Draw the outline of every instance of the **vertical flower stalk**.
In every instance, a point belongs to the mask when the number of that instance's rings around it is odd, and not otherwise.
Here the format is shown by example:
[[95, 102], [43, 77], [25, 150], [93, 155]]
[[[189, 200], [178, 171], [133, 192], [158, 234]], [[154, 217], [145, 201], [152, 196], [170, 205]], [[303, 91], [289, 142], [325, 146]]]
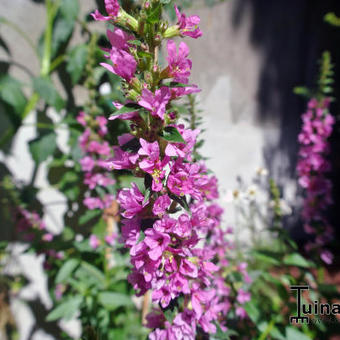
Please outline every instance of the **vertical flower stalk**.
[[[97, 34], [91, 34], [88, 50], [88, 62], [86, 67], [87, 75], [85, 86], [88, 90], [89, 100], [84, 106], [84, 110], [79, 113], [77, 117], [77, 121], [84, 129], [78, 141], [83, 155], [80, 161], [81, 168], [84, 173], [84, 183], [87, 187], [87, 195], [82, 203], [90, 210], [98, 209], [103, 210], [103, 217], [106, 221], [107, 226], [106, 230], [105, 243], [110, 246], [113, 245], [117, 237], [116, 225], [114, 216], [116, 203], [112, 187], [116, 182], [113, 176], [106, 168], [106, 160], [113, 155], [112, 148], [108, 141], [108, 137], [107, 118], [101, 114], [95, 103], [97, 97], [96, 88], [96, 84], [94, 78], [95, 56], [96, 46], [98, 38]], [[101, 242], [96, 235], [91, 235], [89, 241], [91, 248], [95, 249], [99, 247]], [[111, 258], [110, 253], [111, 249], [107, 246], [106, 253], [107, 263], [110, 263]]]
[[[202, 161], [196, 161], [193, 154], [199, 130], [195, 128], [190, 129], [179, 123], [179, 113], [175, 102], [183, 97], [200, 91], [197, 86], [188, 84], [193, 62], [189, 59], [189, 48], [185, 42], [177, 43], [169, 38], [189, 36], [195, 39], [203, 35], [198, 26], [200, 19], [196, 16], [187, 17], [175, 7], [178, 23], [173, 26], [162, 20], [162, 3], [158, 1], [145, 1], [136, 17], [129, 16], [115, 0], [106, 0], [105, 5], [108, 16], [104, 16], [97, 11], [93, 15], [94, 19], [113, 23], [117, 27], [112, 31], [108, 29], [107, 34], [111, 47], [105, 50], [107, 62], [100, 65], [121, 78], [126, 101], [122, 103], [114, 102], [115, 111], [109, 120], [121, 119], [129, 122], [130, 132], [118, 137], [119, 145], [113, 147], [114, 156], [106, 162], [106, 169], [131, 171], [136, 178], [136, 182], [120, 191], [117, 197], [121, 210], [122, 240], [130, 251], [132, 270], [128, 278], [138, 296], [151, 292], [152, 302], [158, 305], [147, 317], [147, 326], [153, 330], [150, 334], [149, 339], [195, 339], [197, 334], [216, 333], [216, 323], [222, 325], [230, 308], [229, 289], [223, 278], [223, 270], [218, 264], [225, 246], [224, 234], [220, 226], [222, 209], [212, 201], [218, 198], [217, 181]], [[166, 41], [167, 65], [163, 66], [158, 61], [158, 51]], [[249, 300], [249, 294], [240, 290], [237, 300], [240, 305]], [[239, 309], [238, 315], [244, 317], [244, 309]]]
[[320, 100], [313, 98], [309, 101], [307, 111], [302, 117], [303, 124], [301, 133], [299, 134], [298, 139], [300, 144], [299, 157], [297, 168], [300, 186], [305, 190], [305, 197], [302, 214], [305, 232], [315, 236], [314, 240], [307, 243], [305, 248], [308, 252], [313, 251], [317, 252], [321, 259], [328, 264], [332, 263], [333, 255], [325, 247], [333, 238], [334, 231], [327, 218], [327, 211], [332, 204], [332, 183], [327, 177], [327, 173], [331, 172], [331, 165], [327, 157], [330, 151], [329, 138], [333, 130], [335, 120], [329, 111], [330, 98], [325, 98]]

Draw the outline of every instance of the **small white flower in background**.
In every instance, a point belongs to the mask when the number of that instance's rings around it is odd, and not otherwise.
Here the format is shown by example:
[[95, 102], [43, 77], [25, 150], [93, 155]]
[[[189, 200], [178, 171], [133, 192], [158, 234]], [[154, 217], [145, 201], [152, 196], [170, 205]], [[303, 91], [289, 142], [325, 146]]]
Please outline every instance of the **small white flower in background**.
[[83, 235], [79, 234], [78, 233], [75, 237], [76, 242], [80, 242], [84, 240], [84, 239]]
[[64, 163], [65, 167], [72, 168], [74, 167], [75, 163], [73, 160], [66, 160]]
[[256, 174], [259, 176], [264, 176], [262, 177], [268, 176], [268, 171], [267, 169], [262, 167], [258, 167], [256, 170]]
[[280, 199], [280, 208], [283, 215], [291, 215], [292, 213], [292, 209], [286, 200], [282, 199]]
[[[289, 205], [287, 201], [283, 199], [280, 199], [279, 203], [281, 212], [281, 214], [285, 216], [293, 214], [292, 213], [292, 209]], [[269, 203], [270, 208], [274, 208], [275, 205], [275, 201], [273, 200], [272, 199]]]
[[107, 82], [105, 83], [103, 83], [99, 88], [99, 93], [103, 96], [110, 94], [112, 92], [111, 85]]
[[258, 192], [258, 187], [255, 185], [251, 185], [247, 188], [246, 193], [246, 198], [248, 198], [250, 200], [255, 200], [257, 192]]

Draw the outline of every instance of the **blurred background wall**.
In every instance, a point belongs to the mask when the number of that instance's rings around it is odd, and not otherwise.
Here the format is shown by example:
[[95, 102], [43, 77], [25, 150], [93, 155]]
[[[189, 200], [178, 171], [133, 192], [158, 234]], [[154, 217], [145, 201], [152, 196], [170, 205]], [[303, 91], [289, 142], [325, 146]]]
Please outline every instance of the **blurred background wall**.
[[[216, 174], [220, 182], [222, 197], [236, 186], [236, 177], [240, 176], [248, 182], [258, 167], [266, 167], [282, 188], [286, 199], [294, 208], [299, 206], [295, 177], [295, 168], [297, 156], [297, 136], [300, 125], [300, 117], [305, 105], [304, 100], [293, 94], [293, 87], [297, 85], [313, 86], [317, 75], [317, 61], [325, 49], [331, 50], [334, 62], [340, 65], [339, 46], [340, 34], [322, 20], [326, 12], [340, 10], [339, 1], [333, 0], [228, 0], [209, 8], [196, 0], [188, 12], [200, 15], [202, 20], [201, 28], [205, 35], [199, 40], [187, 39], [193, 62], [192, 80], [203, 90], [199, 97], [204, 118], [205, 144], [201, 152], [209, 157], [208, 165]], [[15, 22], [36, 42], [44, 28], [45, 16], [43, 4], [39, 1], [27, 0], [0, 0], [0, 14]], [[25, 127], [18, 133], [10, 156], [0, 155], [0, 159], [19, 180], [28, 181], [34, 168], [25, 143], [34, 137], [34, 127]], [[10, 48], [10, 58], [0, 48], [0, 67], [4, 67], [3, 61], [10, 59], [18, 62], [34, 73], [38, 73], [38, 66], [31, 50], [20, 36], [10, 28], [0, 25], [1, 36]], [[45, 307], [49, 306], [48, 295], [43, 291], [44, 284], [39, 264], [28, 256], [19, 259], [36, 284], [23, 294], [39, 297]], [[44, 202], [60, 201], [46, 217], [49, 225], [56, 230], [61, 227], [64, 199], [48, 189], [42, 193]], [[24, 306], [17, 306], [22, 331], [22, 339], [27, 339], [30, 333], [33, 339], [48, 339], [38, 330], [40, 326], [32, 331], [34, 321]], [[339, 180], [336, 176], [340, 166], [338, 135], [338, 130], [333, 137], [333, 154], [335, 197], [339, 197]], [[95, 0], [80, 0], [81, 8], [84, 14], [97, 7]], [[10, 72], [24, 82], [29, 82], [28, 76], [19, 67], [12, 67]], [[43, 187], [46, 182], [43, 168], [38, 175], [38, 185]], [[2, 132], [6, 129], [6, 122], [1, 114], [0, 128]], [[80, 91], [76, 99], [81, 104], [85, 99]], [[298, 221], [289, 221], [294, 230], [298, 230]], [[57, 138], [61, 148], [65, 138], [60, 134]], [[338, 114], [338, 103], [333, 104], [333, 113]], [[34, 113], [28, 117], [27, 122], [34, 122]], [[225, 220], [232, 222], [232, 216], [228, 216], [228, 208]], [[334, 209], [333, 221], [339, 220]], [[42, 309], [40, 322], [43, 323], [44, 309]], [[72, 38], [76, 41], [80, 37], [76, 35]], [[336, 67], [337, 80], [340, 73]], [[1, 230], [2, 236], [7, 230]]]

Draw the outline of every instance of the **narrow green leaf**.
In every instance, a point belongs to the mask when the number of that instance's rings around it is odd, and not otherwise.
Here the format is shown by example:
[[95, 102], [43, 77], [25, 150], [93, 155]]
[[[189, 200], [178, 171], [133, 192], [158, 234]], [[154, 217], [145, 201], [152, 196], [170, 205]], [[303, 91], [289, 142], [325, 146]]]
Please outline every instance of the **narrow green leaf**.
[[40, 96], [40, 97], [44, 99], [47, 104], [52, 106], [56, 108], [56, 110], [60, 111], [64, 106], [65, 105], [64, 101], [57, 91], [53, 84], [51, 80], [47, 78], [43, 78], [39, 77], [41, 78], [34, 78], [33, 81], [33, 86], [35, 90]]
[[294, 327], [286, 327], [286, 339], [293, 340], [310, 340], [312, 339], [303, 333], [298, 329]]
[[150, 10], [148, 13], [147, 21], [152, 24], [153, 24], [159, 21], [161, 14], [162, 10], [162, 6], [159, 2], [158, 4], [154, 4], [154, 5]]
[[164, 139], [170, 142], [183, 143], [185, 143], [185, 141], [177, 129], [177, 128], [171, 126], [167, 126], [169, 127], [164, 128], [163, 132], [161, 136]]
[[83, 44], [75, 46], [68, 54], [69, 57], [66, 69], [70, 74], [71, 75], [72, 83], [75, 84], [78, 82], [82, 74], [86, 64], [87, 60], [88, 53], [88, 49], [86, 45], [84, 44]]
[[76, 19], [79, 13], [80, 9], [79, 5], [78, 0], [63, 0], [61, 6], [60, 5], [60, 10], [62, 15], [67, 21], [72, 22]]
[[96, 279], [101, 286], [104, 286], [105, 282], [105, 277], [104, 275], [99, 269], [92, 265], [87, 262], [82, 262], [81, 264], [81, 268], [89, 275], [93, 278], [97, 278]]
[[57, 146], [56, 141], [56, 134], [52, 131], [45, 135], [38, 137], [35, 139], [30, 141], [29, 143], [29, 147], [33, 160], [38, 164], [46, 160], [49, 156], [53, 154], [56, 149]]
[[86, 224], [86, 223], [95, 218], [100, 216], [102, 212], [101, 210], [97, 209], [93, 210], [87, 210], [84, 215], [81, 216], [79, 220], [79, 224], [82, 225]]
[[54, 321], [60, 319], [70, 320], [71, 318], [75, 316], [76, 312], [78, 311], [83, 299], [82, 298], [82, 297], [78, 295], [79, 296], [74, 296], [70, 298], [58, 305], [47, 315], [46, 320], [49, 321]]
[[120, 109], [111, 114], [110, 117], [111, 117], [123, 114], [128, 113], [136, 112], [142, 108], [137, 104], [131, 103], [132, 104], [127, 104]]
[[99, 292], [98, 299], [100, 304], [105, 308], [109, 310], [113, 310], [120, 307], [124, 306], [125, 307], [132, 307], [133, 303], [130, 297], [126, 295], [119, 293], [105, 291], [100, 293]]
[[[13, 107], [17, 118], [16, 121], [18, 120], [18, 117], [22, 117], [27, 101], [25, 96], [21, 88], [21, 83], [14, 78], [8, 75], [0, 76], [0, 98], [5, 102]], [[10, 120], [13, 121], [13, 117], [9, 117]]]
[[142, 45], [141, 41], [137, 40], [129, 40], [128, 43], [131, 44], [138, 46], [141, 46]]
[[274, 265], [280, 265], [281, 263], [279, 258], [280, 256], [281, 255], [277, 253], [264, 250], [255, 250], [257, 251], [252, 251], [253, 256], [260, 261]]
[[298, 253], [294, 253], [292, 254], [286, 255], [283, 260], [283, 263], [287, 265], [294, 266], [296, 266], [306, 268], [314, 267], [314, 264], [307, 260], [299, 254]]
[[171, 81], [173, 82], [164, 83], [163, 86], [172, 87], [182, 87], [182, 88], [190, 86], [190, 85], [178, 82], [177, 82]]
[[65, 282], [71, 275], [77, 267], [79, 264], [79, 260], [75, 259], [68, 259], [63, 265], [58, 272], [58, 273], [55, 280], [57, 284], [60, 283]]

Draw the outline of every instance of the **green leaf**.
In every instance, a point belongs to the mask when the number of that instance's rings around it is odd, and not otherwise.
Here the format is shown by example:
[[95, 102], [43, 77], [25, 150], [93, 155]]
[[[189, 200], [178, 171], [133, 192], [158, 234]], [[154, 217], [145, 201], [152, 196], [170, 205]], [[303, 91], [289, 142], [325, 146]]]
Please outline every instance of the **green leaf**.
[[292, 254], [286, 255], [283, 260], [283, 263], [287, 265], [294, 266], [296, 266], [306, 268], [314, 267], [314, 265], [312, 262], [308, 261], [298, 253], [294, 253]]
[[80, 9], [79, 5], [78, 0], [63, 0], [61, 5], [60, 7], [60, 11], [63, 17], [68, 21], [73, 23], [73, 22], [77, 17], [79, 13]]
[[64, 101], [57, 91], [53, 84], [51, 80], [47, 78], [43, 78], [39, 77], [41, 78], [34, 78], [33, 81], [33, 86], [35, 91], [44, 99], [47, 104], [52, 106], [56, 108], [56, 110], [60, 111], [64, 106], [65, 105]]
[[70, 38], [74, 27], [73, 23], [62, 18], [59, 18], [56, 22], [55, 27], [53, 32], [52, 45], [52, 56], [55, 57], [62, 46], [66, 44]]
[[109, 310], [113, 310], [119, 307], [132, 307], [133, 303], [130, 297], [126, 295], [118, 293], [106, 291], [99, 293], [98, 298], [99, 303], [105, 308]]
[[127, 104], [120, 109], [116, 111], [112, 114], [111, 113], [110, 118], [117, 115], [128, 113], [135, 112], [141, 109], [141, 108], [138, 104], [132, 103], [131, 104]]
[[323, 283], [318, 285], [318, 290], [322, 296], [324, 296], [331, 299], [338, 298], [339, 300], [340, 296], [340, 295], [335, 285]]
[[56, 141], [56, 134], [52, 131], [45, 135], [37, 137], [36, 139], [32, 140], [29, 142], [29, 146], [30, 152], [34, 161], [38, 164], [46, 160], [49, 156], [53, 154], [56, 149], [57, 146]]
[[95, 210], [87, 210], [84, 215], [81, 216], [79, 220], [79, 224], [82, 225], [83, 225], [93, 219], [100, 216], [102, 212], [101, 210], [97, 209]]
[[142, 44], [142, 42], [138, 40], [129, 40], [128, 43], [131, 44], [138, 46], [141, 46]]
[[82, 298], [82, 297], [78, 295], [70, 298], [65, 301], [64, 301], [51, 311], [47, 316], [46, 320], [49, 321], [54, 321], [60, 319], [70, 320], [71, 318], [75, 316], [76, 312], [78, 311], [83, 299]]
[[167, 126], [169, 127], [164, 128], [163, 133], [162, 131], [161, 137], [167, 141], [172, 142], [181, 143], [185, 143], [185, 141], [177, 129], [177, 128], [171, 126]]
[[149, 188], [147, 188], [144, 195], [143, 207], [145, 203], [146, 205], [146, 202], [150, 199], [151, 193], [151, 189]]
[[92, 265], [87, 262], [82, 262], [81, 264], [81, 268], [89, 275], [93, 278], [95, 278], [101, 286], [104, 286], [105, 284], [105, 277], [104, 275], [99, 269]]
[[304, 97], [308, 98], [312, 95], [310, 91], [307, 87], [299, 86], [295, 86], [293, 90], [294, 94], [303, 96]]
[[75, 84], [78, 82], [82, 74], [86, 64], [88, 55], [88, 49], [86, 45], [84, 44], [83, 44], [75, 46], [68, 54], [69, 57], [66, 69], [70, 74], [71, 75], [72, 83]]
[[258, 306], [255, 305], [254, 302], [250, 301], [244, 305], [244, 308], [246, 311], [251, 320], [252, 320], [256, 325], [259, 320], [260, 316], [260, 314]]
[[286, 327], [286, 339], [293, 340], [310, 340], [311, 338], [306, 335], [296, 328], [292, 327]]
[[79, 260], [75, 259], [68, 259], [63, 265], [58, 272], [58, 273], [55, 280], [57, 284], [60, 283], [65, 282], [70, 275], [72, 274], [79, 264]]
[[253, 252], [252, 250], [252, 255], [258, 260], [263, 262], [266, 263], [274, 265], [280, 265], [281, 263], [279, 259], [279, 254], [277, 253], [265, 250], [254, 250]]
[[162, 6], [159, 2], [158, 4], [154, 4], [154, 5], [148, 13], [147, 21], [152, 24], [157, 23], [160, 19], [160, 18], [162, 11]]
[[180, 87], [182, 88], [190, 86], [190, 85], [178, 82], [177, 82], [171, 81], [173, 82], [164, 83], [163, 86], [172, 87]]
[[168, 4], [173, 0], [161, 0], [161, 3], [164, 4]]
[[20, 82], [13, 78], [7, 75], [0, 77], [0, 98], [5, 102], [13, 107], [16, 115], [16, 118], [8, 116], [10, 120], [17, 125], [22, 120], [18, 117], [22, 117], [27, 101], [26, 98], [21, 89], [22, 86]]

